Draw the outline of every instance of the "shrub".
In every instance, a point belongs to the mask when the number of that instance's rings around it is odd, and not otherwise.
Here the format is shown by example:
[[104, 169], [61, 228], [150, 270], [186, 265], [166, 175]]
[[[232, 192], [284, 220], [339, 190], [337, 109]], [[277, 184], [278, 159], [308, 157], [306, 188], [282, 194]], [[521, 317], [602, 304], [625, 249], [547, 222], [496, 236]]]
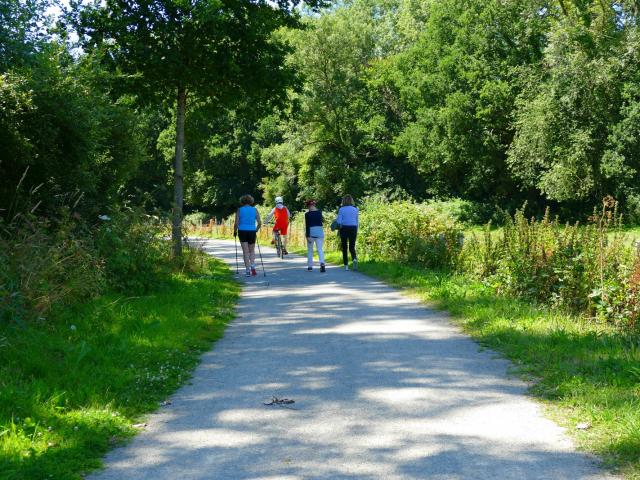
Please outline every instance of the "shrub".
[[359, 250], [372, 259], [395, 260], [405, 262], [416, 262], [430, 268], [444, 268], [453, 266], [457, 261], [462, 245], [462, 231], [459, 224], [446, 216], [434, 215], [427, 205], [405, 202], [384, 203], [369, 201], [362, 206], [359, 234]]
[[159, 234], [161, 224], [157, 218], [145, 214], [141, 211], [125, 208], [109, 216], [103, 215], [101, 224], [95, 234], [95, 242], [98, 253], [104, 260], [105, 272], [109, 284], [115, 291], [142, 293], [148, 291], [156, 280], [160, 260], [168, 255], [168, 251]]
[[499, 236], [491, 233], [489, 226], [480, 239], [475, 235], [465, 246], [460, 265], [463, 271], [483, 279], [502, 293], [534, 300], [547, 305], [586, 315], [595, 320], [608, 322], [625, 329], [637, 329], [638, 312], [640, 308], [640, 262], [627, 243], [626, 237], [618, 232], [623, 220], [617, 211], [617, 202], [607, 197], [600, 212], [594, 212], [587, 225], [561, 225], [557, 218], [551, 220], [548, 210], [542, 220], [526, 219], [523, 208], [505, 219], [503, 231]]
[[479, 225], [484, 223], [493, 218], [496, 213], [496, 207], [457, 198], [453, 198], [448, 200], [432, 200], [425, 203], [424, 208], [429, 214], [441, 217], [461, 223], [469, 225]]

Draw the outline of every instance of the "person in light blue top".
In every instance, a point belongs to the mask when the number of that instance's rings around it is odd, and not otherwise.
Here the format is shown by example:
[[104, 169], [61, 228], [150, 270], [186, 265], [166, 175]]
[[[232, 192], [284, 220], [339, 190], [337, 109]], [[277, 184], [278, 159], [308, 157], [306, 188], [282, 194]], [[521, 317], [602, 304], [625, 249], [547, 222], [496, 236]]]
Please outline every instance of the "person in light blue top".
[[240, 206], [236, 212], [234, 224], [234, 236], [238, 237], [241, 244], [246, 272], [246, 276], [257, 276], [255, 261], [255, 254], [256, 232], [261, 228], [261, 220], [257, 209], [253, 206], [254, 200], [251, 195], [243, 195], [240, 199]]
[[351, 255], [353, 270], [357, 270], [357, 256], [355, 247], [359, 222], [359, 212], [357, 207], [355, 207], [354, 201], [352, 195], [345, 195], [342, 200], [342, 205], [339, 210], [337, 220], [336, 220], [339, 225], [339, 232], [341, 241], [344, 269], [348, 271], [348, 257], [347, 248]]

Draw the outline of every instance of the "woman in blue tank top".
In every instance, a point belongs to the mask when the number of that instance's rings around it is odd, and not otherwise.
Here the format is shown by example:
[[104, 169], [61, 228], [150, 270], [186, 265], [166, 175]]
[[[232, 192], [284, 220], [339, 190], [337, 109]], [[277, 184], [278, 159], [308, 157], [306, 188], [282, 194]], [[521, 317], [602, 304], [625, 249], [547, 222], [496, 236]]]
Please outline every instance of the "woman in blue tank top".
[[246, 276], [253, 276], [257, 275], [255, 261], [255, 254], [256, 232], [261, 226], [261, 221], [257, 209], [253, 206], [254, 200], [251, 195], [243, 195], [240, 199], [240, 206], [236, 212], [234, 226], [234, 236], [238, 237], [241, 244], [246, 271]]

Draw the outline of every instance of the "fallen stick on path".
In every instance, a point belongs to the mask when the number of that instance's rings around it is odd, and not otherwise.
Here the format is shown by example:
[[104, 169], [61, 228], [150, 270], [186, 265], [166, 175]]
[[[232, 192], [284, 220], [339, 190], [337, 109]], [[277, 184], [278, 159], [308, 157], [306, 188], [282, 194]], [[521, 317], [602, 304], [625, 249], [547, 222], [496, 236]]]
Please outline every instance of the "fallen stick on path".
[[280, 399], [274, 396], [271, 401], [272, 402], [262, 404], [268, 406], [273, 405], [287, 405], [295, 403], [295, 401], [291, 399], [285, 399], [287, 398]]

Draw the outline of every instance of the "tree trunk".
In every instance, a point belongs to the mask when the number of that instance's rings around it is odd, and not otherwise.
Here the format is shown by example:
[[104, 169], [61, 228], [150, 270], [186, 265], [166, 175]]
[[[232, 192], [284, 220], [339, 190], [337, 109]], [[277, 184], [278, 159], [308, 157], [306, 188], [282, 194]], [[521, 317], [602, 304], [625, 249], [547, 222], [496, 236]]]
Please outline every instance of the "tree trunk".
[[562, 11], [565, 16], [568, 16], [568, 11], [566, 6], [563, 0], [559, 0], [559, 3], [561, 7]]
[[172, 233], [173, 257], [179, 257], [182, 255], [182, 231], [183, 209], [183, 163], [184, 141], [184, 131], [187, 93], [185, 87], [178, 87], [177, 96], [176, 144], [174, 162], [174, 197], [173, 210]]

